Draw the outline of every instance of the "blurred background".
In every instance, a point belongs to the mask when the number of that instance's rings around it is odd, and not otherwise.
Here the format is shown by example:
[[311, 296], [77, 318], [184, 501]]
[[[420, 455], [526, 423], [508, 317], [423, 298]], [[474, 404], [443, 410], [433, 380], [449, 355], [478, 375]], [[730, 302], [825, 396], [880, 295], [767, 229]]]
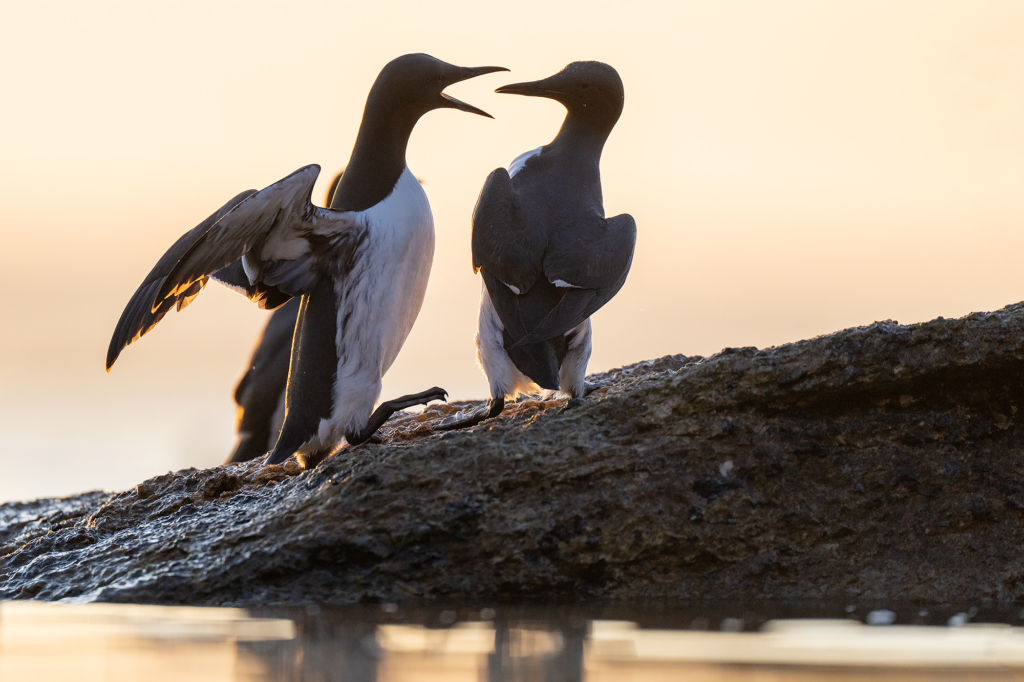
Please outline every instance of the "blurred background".
[[630, 279], [617, 297], [596, 315], [592, 372], [670, 353], [709, 355], [726, 346], [772, 346], [886, 318], [908, 323], [999, 308], [1024, 298], [1024, 3], [1013, 0], [907, 1], [677, 0], [670, 2], [372, 2], [93, 2], [16, 3], [5, 8], [0, 54], [0, 462], [0, 501], [127, 487], [173, 468], [216, 466], [234, 445], [232, 391], [268, 314], [214, 283], [182, 314], [172, 314], [104, 374], [106, 346], [124, 304], [170, 243], [243, 188], [262, 188], [308, 162], [324, 167], [315, 199], [348, 158], [369, 87], [383, 64], [399, 54], [422, 51], [460, 65], [503, 65], [513, 70], [456, 85], [448, 91], [494, 114], [494, 121], [450, 111], [430, 112], [414, 131], [407, 159], [431, 199], [438, 238], [433, 273], [419, 322], [384, 382], [384, 398], [443, 385], [454, 400], [487, 396], [473, 346], [480, 289], [469, 256], [470, 213], [486, 173], [552, 138], [565, 111], [552, 101], [492, 94], [499, 84], [548, 76], [575, 59], [598, 59], [616, 66], [626, 86], [626, 109], [605, 150], [602, 166], [606, 212], [633, 214], [640, 232]]

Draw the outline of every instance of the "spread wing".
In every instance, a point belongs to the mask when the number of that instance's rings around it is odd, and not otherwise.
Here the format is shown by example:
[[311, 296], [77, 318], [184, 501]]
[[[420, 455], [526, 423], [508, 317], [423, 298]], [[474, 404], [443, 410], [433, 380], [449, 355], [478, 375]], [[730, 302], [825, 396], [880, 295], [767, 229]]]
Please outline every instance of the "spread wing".
[[[340, 263], [348, 263], [365, 235], [351, 213], [315, 207], [309, 199], [320, 169], [318, 165], [309, 165], [260, 191], [242, 196], [240, 201], [227, 205], [180, 239], [163, 257], [129, 303], [113, 335], [107, 358], [108, 371], [121, 350], [155, 325], [176, 301], [191, 301], [212, 275], [244, 291], [252, 300], [272, 302], [268, 307], [279, 305], [289, 298], [310, 291], [325, 272]], [[146, 330], [139, 333], [131, 330], [137, 326]]]
[[[174, 266], [157, 293], [154, 305], [189, 288], [198, 280], [227, 267], [240, 258], [249, 282], [261, 281], [272, 286], [278, 285], [278, 280], [292, 279], [286, 293], [295, 295], [311, 288], [316, 281], [311, 272], [292, 272], [297, 268], [308, 263], [310, 226], [306, 222], [314, 208], [310, 200], [313, 187], [320, 170], [319, 166], [311, 165], [303, 168], [249, 197], [229, 212], [195, 240]], [[267, 278], [265, 272], [271, 264], [286, 264], [287, 276]]]
[[153, 305], [156, 294], [179, 259], [201, 235], [233, 208], [257, 191], [248, 190], [237, 195], [201, 223], [178, 239], [151, 270], [130, 300], [122, 313], [108, 348], [106, 363], [108, 371], [123, 349], [152, 329], [172, 309], [182, 310], [195, 298], [206, 283], [205, 279], [196, 282], [178, 296], [162, 299], [157, 307]]

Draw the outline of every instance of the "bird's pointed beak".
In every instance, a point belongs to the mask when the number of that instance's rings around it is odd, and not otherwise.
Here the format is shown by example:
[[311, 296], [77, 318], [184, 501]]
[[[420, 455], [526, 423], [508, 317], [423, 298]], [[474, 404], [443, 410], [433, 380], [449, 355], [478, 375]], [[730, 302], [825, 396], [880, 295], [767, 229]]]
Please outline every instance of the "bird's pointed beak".
[[[482, 67], [460, 67], [455, 74], [450, 84], [456, 83], [483, 75], [496, 72], [505, 71], [509, 71], [507, 68], [495, 66], [484, 66]], [[494, 118], [490, 114], [474, 106], [450, 96], [443, 92], [439, 94], [444, 101], [441, 106], [479, 115], [489, 118]]]
[[554, 76], [536, 81], [509, 84], [496, 89], [495, 92], [501, 94], [513, 94], [527, 96], [555, 98], [561, 93], [554, 81]]
[[490, 114], [474, 106], [450, 96], [442, 92], [441, 96], [445, 102], [442, 106], [480, 115], [489, 118], [494, 118]]
[[466, 80], [490, 73], [501, 72], [509, 72], [508, 68], [496, 66], [483, 66], [481, 67], [461, 67], [455, 78], [452, 82], [458, 82]]

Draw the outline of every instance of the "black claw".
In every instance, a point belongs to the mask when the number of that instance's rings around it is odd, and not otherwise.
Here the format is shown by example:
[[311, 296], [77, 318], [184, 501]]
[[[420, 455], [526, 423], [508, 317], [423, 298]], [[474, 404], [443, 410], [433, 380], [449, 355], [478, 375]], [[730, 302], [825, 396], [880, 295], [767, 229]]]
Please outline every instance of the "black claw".
[[581, 397], [576, 397], [569, 400], [560, 412], [561, 415], [573, 409], [580, 407], [586, 403]]

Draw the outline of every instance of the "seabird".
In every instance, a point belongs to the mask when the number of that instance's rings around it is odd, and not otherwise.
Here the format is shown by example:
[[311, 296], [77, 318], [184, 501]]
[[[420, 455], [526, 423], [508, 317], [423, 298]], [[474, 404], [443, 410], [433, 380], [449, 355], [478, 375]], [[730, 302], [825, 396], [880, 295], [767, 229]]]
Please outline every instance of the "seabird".
[[491, 396], [488, 405], [439, 428], [445, 430], [468, 427], [501, 414], [505, 399], [546, 389], [569, 395], [568, 408], [580, 404], [589, 387], [584, 381], [591, 350], [591, 315], [618, 293], [630, 269], [636, 238], [635, 220], [626, 214], [605, 219], [599, 169], [601, 151], [623, 108], [624, 88], [616, 70], [604, 63], [587, 61], [571, 63], [557, 74], [543, 80], [502, 86], [496, 92], [554, 99], [566, 107], [567, 115], [553, 142], [518, 156], [507, 170], [498, 168], [488, 176], [474, 209], [472, 239], [473, 269], [482, 275], [483, 289], [476, 342], [479, 362], [489, 380]]
[[248, 367], [235, 389], [237, 443], [227, 463], [248, 461], [264, 455], [275, 446], [283, 422], [287, 381], [292, 342], [300, 302], [300, 298], [292, 298], [286, 304], [274, 310], [258, 341]]
[[279, 463], [294, 453], [303, 466], [313, 466], [337, 449], [343, 438], [353, 445], [366, 442], [395, 411], [447, 397], [439, 387], [375, 405], [381, 390], [381, 378], [396, 358], [418, 314], [425, 293], [434, 249], [433, 220], [426, 194], [406, 164], [406, 146], [415, 124], [426, 112], [445, 107], [490, 117], [486, 112], [442, 93], [448, 85], [505, 69], [501, 67], [458, 67], [423, 54], [401, 56], [383, 67], [369, 93], [353, 151], [329, 209], [311, 204], [311, 192], [321, 167], [308, 165], [262, 190], [242, 192], [177, 241], [157, 263], [127, 305], [114, 332], [107, 356], [108, 372], [121, 350], [152, 328], [173, 306], [182, 309], [199, 293], [211, 277], [239, 291], [269, 310], [300, 296], [298, 315], [291, 347], [284, 425], [267, 463]]
[[[257, 343], [247, 368], [235, 389], [237, 442], [226, 463], [248, 461], [265, 455], [276, 443], [284, 420], [285, 396], [290, 358], [290, 352], [300, 299], [292, 298], [287, 303], [273, 311]], [[330, 206], [343, 172], [335, 175], [326, 193], [326, 205]]]
[[[236, 386], [233, 397], [237, 406], [236, 420], [237, 442], [226, 463], [248, 461], [265, 455], [276, 443], [283, 424], [285, 408], [285, 395], [290, 359], [290, 352], [300, 299], [292, 298], [287, 303], [273, 311], [261, 335], [245, 372]], [[326, 192], [326, 205], [330, 206], [344, 171], [342, 171], [335, 175]]]

